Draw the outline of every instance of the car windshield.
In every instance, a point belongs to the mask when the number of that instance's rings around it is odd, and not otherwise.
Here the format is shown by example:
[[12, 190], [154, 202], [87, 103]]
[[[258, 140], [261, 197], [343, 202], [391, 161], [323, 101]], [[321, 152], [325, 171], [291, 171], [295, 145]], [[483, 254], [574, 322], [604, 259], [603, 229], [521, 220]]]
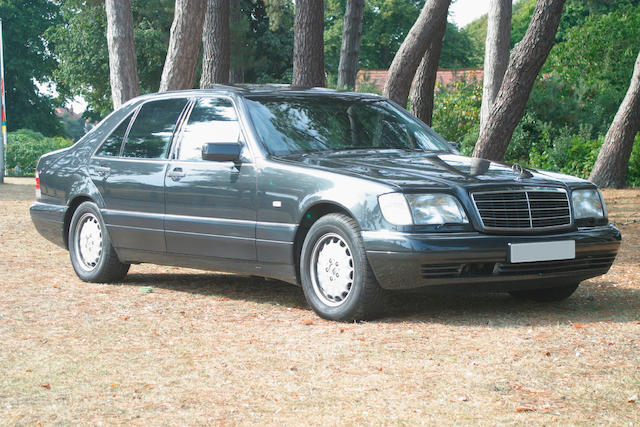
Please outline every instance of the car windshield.
[[256, 129], [269, 153], [276, 156], [282, 156], [315, 152], [330, 152], [348, 150], [392, 149], [424, 151], [452, 151], [443, 138], [421, 122], [382, 99], [372, 98], [315, 96], [275, 96], [260, 95], [247, 97], [247, 104], [250, 115]]

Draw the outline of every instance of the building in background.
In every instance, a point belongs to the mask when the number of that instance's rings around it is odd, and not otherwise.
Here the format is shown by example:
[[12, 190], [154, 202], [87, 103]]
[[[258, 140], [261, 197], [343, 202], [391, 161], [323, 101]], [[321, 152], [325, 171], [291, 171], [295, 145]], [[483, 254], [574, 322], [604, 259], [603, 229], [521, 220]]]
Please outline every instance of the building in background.
[[[436, 80], [440, 85], [445, 86], [458, 81], [473, 81], [482, 84], [484, 74], [482, 68], [445, 69], [438, 69]], [[356, 90], [361, 91], [373, 91], [381, 93], [388, 78], [388, 70], [375, 70], [361, 69], [358, 73], [356, 84]]]

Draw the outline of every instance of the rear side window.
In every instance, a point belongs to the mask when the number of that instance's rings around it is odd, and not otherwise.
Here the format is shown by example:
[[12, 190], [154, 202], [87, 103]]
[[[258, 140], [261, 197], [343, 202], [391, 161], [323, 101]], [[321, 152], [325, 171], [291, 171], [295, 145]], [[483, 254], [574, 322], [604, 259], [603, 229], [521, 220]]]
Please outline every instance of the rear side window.
[[206, 98], [198, 100], [192, 111], [182, 134], [181, 141], [179, 148], [178, 159], [183, 160], [201, 160], [201, 152], [203, 144], [208, 143], [214, 143], [235, 142], [239, 140], [240, 131], [240, 127], [235, 110], [231, 101], [227, 99], [219, 98]]
[[98, 156], [107, 156], [105, 157], [119, 156], [122, 143], [124, 138], [132, 116], [129, 116], [113, 131], [105, 141], [98, 152], [95, 154]]
[[123, 156], [128, 157], [154, 159], [165, 158], [168, 151], [178, 118], [189, 100], [185, 99], [169, 99], [167, 100], [152, 101], [144, 104], [136, 117], [127, 137], [124, 148]]

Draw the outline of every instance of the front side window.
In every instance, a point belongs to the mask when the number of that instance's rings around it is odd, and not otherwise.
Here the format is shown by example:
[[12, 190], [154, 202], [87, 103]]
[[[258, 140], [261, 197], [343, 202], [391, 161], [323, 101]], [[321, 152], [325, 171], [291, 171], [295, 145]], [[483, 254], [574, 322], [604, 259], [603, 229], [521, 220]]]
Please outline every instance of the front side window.
[[143, 104], [130, 130], [126, 140], [123, 152], [123, 157], [128, 157], [152, 159], [157, 159], [166, 158], [177, 121], [188, 101], [187, 99], [169, 99], [165, 100], [153, 101]]
[[206, 143], [215, 143], [238, 142], [240, 134], [240, 125], [234, 107], [230, 100], [219, 98], [205, 98], [197, 101], [192, 111], [182, 134], [178, 155], [179, 160], [202, 160], [202, 146]]
[[111, 157], [120, 155], [121, 146], [131, 119], [131, 116], [129, 116], [109, 135], [99, 150], [96, 154], [98, 156]]

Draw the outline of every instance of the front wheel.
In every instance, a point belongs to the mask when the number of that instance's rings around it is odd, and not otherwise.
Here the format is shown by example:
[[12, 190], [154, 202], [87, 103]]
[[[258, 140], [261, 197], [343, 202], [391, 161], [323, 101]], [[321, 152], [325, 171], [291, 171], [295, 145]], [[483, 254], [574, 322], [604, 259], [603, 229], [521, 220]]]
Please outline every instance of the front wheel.
[[339, 321], [368, 319], [378, 314], [382, 306], [382, 291], [375, 278], [367, 259], [358, 224], [351, 218], [342, 214], [329, 214], [319, 219], [310, 229], [303, 244], [300, 263], [300, 267], [303, 291], [309, 304], [319, 316], [326, 319]]
[[550, 302], [561, 301], [570, 297], [575, 292], [579, 285], [578, 283], [556, 287], [537, 289], [510, 291], [510, 294], [515, 297], [520, 299], [531, 300], [538, 302]]
[[74, 213], [70, 224], [68, 237], [70, 257], [75, 271], [79, 278], [84, 281], [101, 283], [121, 281], [128, 272], [130, 265], [120, 262], [112, 245], [99, 209], [93, 202], [82, 202]]

